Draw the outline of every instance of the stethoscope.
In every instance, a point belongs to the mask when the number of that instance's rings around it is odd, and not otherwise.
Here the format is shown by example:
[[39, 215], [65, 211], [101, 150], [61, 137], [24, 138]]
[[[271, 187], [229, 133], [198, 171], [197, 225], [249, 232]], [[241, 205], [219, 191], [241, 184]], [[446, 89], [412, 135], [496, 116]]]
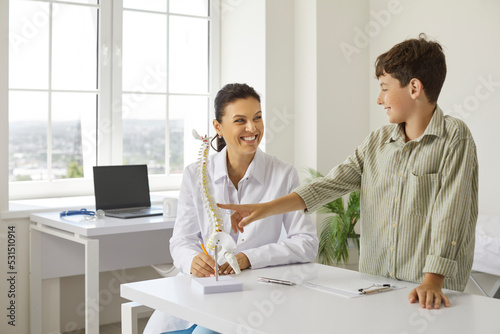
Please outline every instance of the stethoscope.
[[85, 218], [87, 219], [98, 219], [102, 218], [106, 215], [105, 214], [104, 210], [100, 209], [96, 211], [93, 211], [83, 208], [79, 210], [68, 210], [60, 212], [60, 217], [70, 216], [79, 215], [84, 215], [89, 216]]

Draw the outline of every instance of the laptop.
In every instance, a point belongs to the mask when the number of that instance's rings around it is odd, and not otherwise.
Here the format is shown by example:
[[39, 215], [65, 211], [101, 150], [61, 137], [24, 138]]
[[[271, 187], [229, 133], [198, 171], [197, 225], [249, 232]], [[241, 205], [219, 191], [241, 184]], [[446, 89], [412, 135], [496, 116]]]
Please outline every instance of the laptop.
[[94, 186], [96, 210], [103, 209], [106, 216], [121, 218], [132, 218], [162, 215], [163, 211], [162, 207], [151, 207], [147, 165], [117, 165], [113, 166], [97, 166], [93, 167], [94, 179]]

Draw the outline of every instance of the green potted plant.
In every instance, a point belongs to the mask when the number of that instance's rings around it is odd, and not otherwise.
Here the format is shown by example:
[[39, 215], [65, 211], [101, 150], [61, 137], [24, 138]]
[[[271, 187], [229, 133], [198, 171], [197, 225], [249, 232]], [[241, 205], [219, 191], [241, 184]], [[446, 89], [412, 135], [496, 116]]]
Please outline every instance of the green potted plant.
[[[323, 219], [321, 225], [320, 230], [318, 256], [318, 263], [329, 265], [347, 264], [349, 257], [348, 248], [354, 241], [359, 252], [359, 235], [355, 232], [354, 228], [360, 217], [360, 191], [355, 191], [350, 193], [346, 206], [342, 197], [323, 205], [318, 211], [318, 213], [332, 214]], [[309, 182], [318, 177], [324, 177], [321, 173], [311, 168], [307, 169], [310, 176], [305, 181]]]

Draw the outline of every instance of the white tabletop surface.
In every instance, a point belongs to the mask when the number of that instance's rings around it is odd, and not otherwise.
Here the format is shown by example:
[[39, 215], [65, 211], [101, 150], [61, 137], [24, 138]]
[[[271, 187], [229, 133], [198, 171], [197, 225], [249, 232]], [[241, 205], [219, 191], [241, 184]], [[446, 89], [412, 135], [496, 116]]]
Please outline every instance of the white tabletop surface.
[[[35, 213], [79, 209], [83, 208], [92, 209], [95, 205], [95, 197], [93, 196], [84, 196], [52, 198], [29, 199], [25, 200], [15, 200], [9, 201], [9, 207], [7, 211], [1, 212], [1, 218], [6, 219], [29, 218], [30, 214]], [[179, 191], [158, 191], [150, 193], [151, 205], [161, 205], [164, 198], [178, 198], [179, 194]]]
[[[407, 294], [417, 285], [406, 282], [397, 282], [406, 288], [354, 298], [347, 298], [326, 292], [309, 288], [301, 285], [312, 279], [334, 278], [350, 274], [356, 280], [362, 279], [395, 282], [379, 277], [372, 277], [358, 272], [315, 264], [305, 264], [244, 271], [235, 278], [243, 282], [244, 291], [237, 292], [203, 295], [192, 292], [191, 285], [192, 276], [188, 275], [125, 284], [121, 284], [121, 296], [125, 298], [185, 319], [224, 333], [358, 333], [396, 333], [400, 334], [417, 333], [496, 333], [500, 333], [500, 300], [469, 294], [447, 291], [452, 307], [435, 310], [421, 309], [418, 304], [410, 304], [407, 299]], [[288, 286], [258, 282], [258, 276], [286, 279], [299, 283], [295, 286]]]
[[123, 233], [138, 232], [156, 230], [169, 228], [173, 228], [175, 220], [174, 217], [155, 216], [127, 219], [114, 218], [110, 217], [106, 217], [95, 220], [86, 220], [86, 216], [82, 215], [78, 215], [61, 217], [59, 212], [44, 212], [30, 215], [30, 220], [50, 227], [77, 234], [88, 237]]

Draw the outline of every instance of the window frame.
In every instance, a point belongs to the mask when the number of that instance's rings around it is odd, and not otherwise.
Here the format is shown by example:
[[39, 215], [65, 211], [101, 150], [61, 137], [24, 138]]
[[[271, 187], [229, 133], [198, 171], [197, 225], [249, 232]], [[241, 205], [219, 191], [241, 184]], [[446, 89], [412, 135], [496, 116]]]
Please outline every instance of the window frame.
[[[100, 0], [98, 48], [98, 78], [99, 86], [96, 93], [99, 95], [96, 144], [97, 152], [97, 165], [122, 165], [123, 149], [121, 106], [122, 87], [121, 72], [122, 32], [123, 0]], [[93, 195], [93, 179], [91, 175], [84, 178], [64, 179], [56, 179], [37, 181], [23, 181], [9, 182], [9, 200], [42, 198], [79, 196]], [[209, 11], [207, 20], [209, 24], [208, 33], [208, 94], [209, 106], [211, 106], [220, 82], [220, 0], [209, 0]], [[149, 175], [150, 191], [176, 190], [180, 188], [182, 174]], [[168, 105], [167, 103], [166, 132], [166, 147], [168, 144]], [[63, 1], [41, 0], [50, 3], [66, 3]], [[169, 95], [183, 95], [170, 93], [167, 88], [167, 100]], [[102, 131], [111, 126], [113, 131]], [[105, 17], [112, 17], [111, 21], [102, 19]], [[164, 169], [168, 171], [168, 158]], [[167, 13], [167, 16], [178, 15]], [[192, 94], [198, 96], [203, 96], [203, 94]], [[121, 116], [113, 119], [113, 115]], [[210, 128], [209, 123], [206, 128]]]

